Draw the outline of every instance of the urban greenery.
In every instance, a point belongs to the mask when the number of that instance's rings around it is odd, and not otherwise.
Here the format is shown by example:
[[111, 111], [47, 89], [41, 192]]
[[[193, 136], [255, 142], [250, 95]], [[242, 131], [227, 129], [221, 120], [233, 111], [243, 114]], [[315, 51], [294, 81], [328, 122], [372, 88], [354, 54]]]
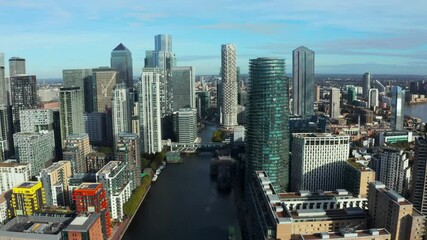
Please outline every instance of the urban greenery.
[[124, 204], [123, 209], [126, 216], [129, 217], [133, 216], [136, 213], [138, 206], [149, 187], [151, 183], [151, 177], [149, 175], [142, 177], [142, 182], [140, 186], [137, 187], [133, 193], [128, 201]]
[[153, 169], [155, 171], [161, 165], [162, 161], [164, 161], [165, 160], [166, 152], [164, 149], [163, 151], [158, 153], [152, 154], [143, 153], [142, 156], [141, 161], [142, 169], [149, 167]]
[[213, 132], [212, 141], [213, 142], [222, 142], [224, 139], [225, 135], [225, 131], [219, 130], [217, 130]]

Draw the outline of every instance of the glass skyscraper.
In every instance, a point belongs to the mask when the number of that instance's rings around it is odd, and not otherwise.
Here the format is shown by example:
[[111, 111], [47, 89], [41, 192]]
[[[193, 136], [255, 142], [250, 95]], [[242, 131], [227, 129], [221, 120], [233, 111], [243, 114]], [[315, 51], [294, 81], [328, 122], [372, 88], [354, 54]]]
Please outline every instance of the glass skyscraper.
[[255, 170], [265, 170], [270, 178], [275, 189], [279, 191], [288, 190], [289, 178], [289, 114], [288, 81], [285, 77], [285, 63], [284, 59], [269, 58], [259, 58], [250, 60], [250, 67], [249, 72], [250, 76], [248, 97], [249, 98], [247, 118], [246, 145], [248, 174], [253, 175]]
[[133, 86], [133, 75], [132, 56], [130, 50], [127, 48], [121, 43], [111, 52], [111, 68], [115, 69], [118, 73], [117, 83], [125, 83], [128, 88], [132, 88]]
[[403, 128], [404, 116], [404, 92], [403, 92], [401, 87], [397, 86], [393, 86], [392, 90], [392, 94], [391, 115], [391, 120], [390, 124], [391, 128], [395, 131], [399, 131], [405, 129]]
[[302, 46], [293, 51], [293, 84], [292, 88], [293, 110], [293, 114], [302, 116], [303, 117], [309, 117], [313, 115], [314, 103], [314, 56], [315, 58], [314, 51]]

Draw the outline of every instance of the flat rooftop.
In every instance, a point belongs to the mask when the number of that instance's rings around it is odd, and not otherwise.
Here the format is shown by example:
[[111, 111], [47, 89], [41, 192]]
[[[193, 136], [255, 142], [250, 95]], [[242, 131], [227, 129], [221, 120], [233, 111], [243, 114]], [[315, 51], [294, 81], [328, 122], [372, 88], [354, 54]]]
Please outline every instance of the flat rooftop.
[[25, 163], [9, 162], [0, 162], [0, 168], [3, 167], [13, 167], [24, 166], [28, 166], [29, 164], [30, 163]]
[[81, 185], [76, 189], [75, 190], [81, 189], [88, 190], [94, 190], [101, 184], [99, 183], [81, 183]]
[[24, 182], [17, 186], [16, 188], [31, 188], [35, 186], [35, 185], [39, 183], [36, 181], [27, 181], [25, 182]]
[[98, 213], [94, 213], [88, 214], [84, 213], [79, 215], [68, 225], [69, 226], [63, 230], [66, 231], [77, 231], [79, 232], [88, 231], [93, 224], [100, 218], [100, 214]]
[[382, 228], [380, 229], [375, 229], [357, 230], [353, 232], [335, 232], [307, 234], [301, 234], [301, 239], [304, 240], [325, 239], [337, 239], [352, 238], [350, 239], [359, 238], [364, 238], [364, 239], [377, 237], [380, 236], [390, 236], [390, 234], [386, 229]]

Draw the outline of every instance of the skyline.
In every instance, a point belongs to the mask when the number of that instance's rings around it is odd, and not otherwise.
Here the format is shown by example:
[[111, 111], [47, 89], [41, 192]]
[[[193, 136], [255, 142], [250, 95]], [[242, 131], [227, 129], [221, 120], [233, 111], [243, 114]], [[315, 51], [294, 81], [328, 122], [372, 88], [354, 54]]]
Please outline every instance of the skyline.
[[316, 2], [305, 0], [296, 2], [286, 1], [247, 1], [243, 4], [227, 0], [213, 2], [203, 1], [196, 2], [185, 0], [178, 3], [168, 0], [147, 5], [133, 0], [129, 0], [118, 3], [114, 1], [66, 2], [21, 0], [10, 2], [1, 2], [0, 25], [5, 37], [0, 39], [0, 51], [5, 53], [6, 70], [8, 67], [8, 58], [16, 56], [27, 59], [27, 74], [35, 74], [39, 78], [60, 78], [63, 69], [86, 68], [95, 68], [109, 65], [111, 51], [121, 42], [132, 52], [134, 72], [138, 77], [141, 73], [146, 50], [152, 50], [155, 34], [172, 34], [173, 49], [179, 66], [195, 66], [198, 74], [219, 74], [221, 62], [221, 44], [232, 43], [236, 45], [238, 66], [245, 75], [248, 71], [249, 59], [260, 57], [275, 57], [286, 58], [287, 74], [291, 74], [292, 50], [300, 46], [305, 46], [316, 52], [315, 73], [360, 74], [367, 72], [374, 74], [414, 74], [427, 75], [427, 26], [421, 24], [427, 21], [424, 11], [427, 7], [427, 2], [419, 0], [406, 2], [402, 0], [378, 1], [361, 0], [356, 3], [331, 0]]

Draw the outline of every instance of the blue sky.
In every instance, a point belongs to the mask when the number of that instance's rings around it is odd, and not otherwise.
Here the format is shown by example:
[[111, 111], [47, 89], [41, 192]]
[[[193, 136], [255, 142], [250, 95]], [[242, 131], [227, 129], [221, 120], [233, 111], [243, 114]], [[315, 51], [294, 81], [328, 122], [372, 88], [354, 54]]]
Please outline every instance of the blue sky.
[[109, 65], [110, 54], [112, 49], [121, 42], [133, 52], [134, 73], [140, 75], [146, 50], [154, 48], [154, 35], [162, 33], [173, 34], [173, 50], [176, 54], [179, 66], [192, 65], [196, 67], [197, 74], [218, 74], [220, 65], [220, 45], [226, 43], [235, 43], [238, 51], [238, 63], [243, 73], [248, 72], [248, 60], [256, 57], [269, 56], [286, 58], [287, 64], [287, 72], [291, 73], [292, 60], [291, 51], [301, 45], [307, 46], [316, 52], [316, 73], [362, 73], [368, 71], [374, 74], [386, 73], [419, 74], [427, 75], [427, 0], [421, 0], [316, 0], [256, 0], [235, 1], [225, 0], [208, 1], [204, 0], [158, 0], [154, 1], [134, 0], [113, 1], [109, 0], [64, 1], [52, 0], [0, 0], [0, 28], [2, 33], [0, 39], [0, 52], [4, 52], [6, 59], [13, 56], [23, 57], [27, 59], [27, 72], [42, 78], [61, 77], [62, 68], [89, 68]]

